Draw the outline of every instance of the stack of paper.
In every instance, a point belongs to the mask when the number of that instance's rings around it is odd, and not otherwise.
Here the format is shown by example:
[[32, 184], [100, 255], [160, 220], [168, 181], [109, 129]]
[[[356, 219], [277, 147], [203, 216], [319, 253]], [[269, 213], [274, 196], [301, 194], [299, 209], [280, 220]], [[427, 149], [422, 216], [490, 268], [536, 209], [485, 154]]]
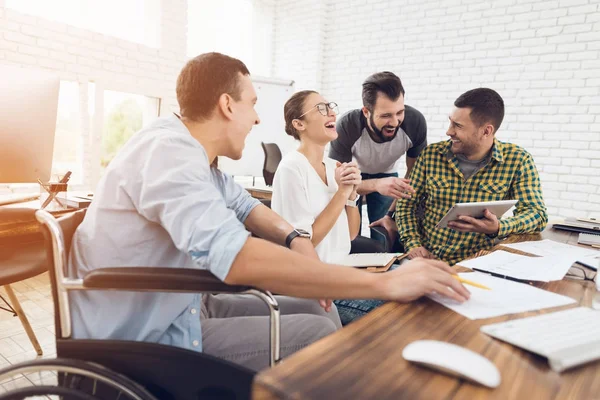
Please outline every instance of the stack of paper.
[[470, 299], [461, 304], [436, 294], [429, 297], [435, 301], [472, 320], [495, 317], [503, 315], [537, 310], [576, 303], [575, 299], [540, 289], [530, 285], [494, 277], [486, 274], [474, 272], [472, 273], [458, 273], [461, 277], [486, 286], [492, 290], [488, 290], [466, 285], [471, 293]]
[[598, 250], [591, 248], [579, 247], [546, 239], [539, 241], [531, 241], [509, 244], [501, 244], [503, 246], [544, 257], [568, 257], [574, 260], [573, 262], [577, 261], [577, 257], [583, 257], [598, 254]]
[[600, 255], [599, 250], [574, 246], [548, 240], [542, 240], [502, 245], [504, 246], [539, 256], [535, 257], [525, 256], [498, 250], [487, 255], [470, 260], [460, 262], [459, 265], [475, 270], [488, 272], [523, 280], [528, 280], [546, 282], [563, 279], [566, 274], [575, 262], [588, 259]]
[[473, 270], [489, 272], [498, 275], [511, 277], [523, 280], [531, 280], [547, 282], [551, 280], [560, 280], [565, 275], [561, 271], [555, 272], [543, 257], [532, 257], [520, 255], [500, 250], [498, 250], [486, 255], [471, 260], [459, 262], [459, 265], [469, 268]]

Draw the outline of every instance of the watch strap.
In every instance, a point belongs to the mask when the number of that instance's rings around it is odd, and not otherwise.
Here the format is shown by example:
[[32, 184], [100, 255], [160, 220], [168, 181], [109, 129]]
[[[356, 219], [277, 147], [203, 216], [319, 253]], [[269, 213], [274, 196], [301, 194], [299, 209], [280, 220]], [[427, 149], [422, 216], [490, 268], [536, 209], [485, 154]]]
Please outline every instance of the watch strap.
[[292, 240], [296, 238], [296, 237], [300, 235], [298, 231], [294, 229], [291, 233], [287, 236], [285, 241], [286, 247], [290, 248]]
[[346, 204], [346, 206], [353, 207], [357, 207], [358, 202], [359, 198], [359, 196], [358, 196], [353, 200], [347, 199]]

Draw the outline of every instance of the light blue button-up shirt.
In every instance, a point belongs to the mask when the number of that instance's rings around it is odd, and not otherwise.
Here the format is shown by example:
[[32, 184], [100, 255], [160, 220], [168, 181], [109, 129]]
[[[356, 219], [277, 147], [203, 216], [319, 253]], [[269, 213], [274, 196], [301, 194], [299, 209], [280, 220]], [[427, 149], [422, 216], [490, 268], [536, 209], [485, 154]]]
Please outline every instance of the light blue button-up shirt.
[[[243, 222], [254, 207], [261, 203], [252, 197], [230, 177], [211, 167], [205, 150], [191, 135], [183, 123], [175, 115], [157, 120], [133, 136], [111, 162], [98, 186], [92, 203], [83, 222], [76, 231], [69, 260], [69, 275], [80, 277], [97, 268], [123, 266], [136, 267], [151, 266], [200, 268], [209, 270], [224, 281], [234, 260], [249, 236]], [[111, 339], [156, 342], [201, 351], [202, 343], [200, 320], [201, 294], [195, 294], [101, 291], [70, 292], [74, 338]]]

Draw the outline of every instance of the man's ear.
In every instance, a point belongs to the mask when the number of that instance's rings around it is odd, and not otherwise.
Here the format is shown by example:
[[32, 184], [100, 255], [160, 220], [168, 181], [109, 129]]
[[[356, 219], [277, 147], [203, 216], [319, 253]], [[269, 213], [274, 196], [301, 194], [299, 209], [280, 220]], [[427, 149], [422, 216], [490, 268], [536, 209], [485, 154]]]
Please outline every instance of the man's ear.
[[362, 112], [365, 117], [365, 118], [369, 119], [369, 116], [370, 112], [367, 108], [363, 106], [362, 108]]
[[218, 104], [218, 108], [225, 118], [230, 120], [233, 119], [233, 108], [232, 110], [233, 103], [232, 99], [233, 100], [229, 94], [225, 93], [223, 93], [219, 98]]
[[495, 129], [493, 125], [489, 123], [484, 126], [484, 128], [483, 135], [487, 137], [489, 136], [493, 136], [495, 132]]

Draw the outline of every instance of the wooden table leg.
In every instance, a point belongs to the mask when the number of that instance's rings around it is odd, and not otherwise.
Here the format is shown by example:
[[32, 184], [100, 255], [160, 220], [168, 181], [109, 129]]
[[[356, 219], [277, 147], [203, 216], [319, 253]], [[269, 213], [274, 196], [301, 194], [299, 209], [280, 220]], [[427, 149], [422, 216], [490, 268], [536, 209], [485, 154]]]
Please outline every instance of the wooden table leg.
[[3, 285], [6, 291], [12, 306], [16, 312], [32, 344], [38, 355], [42, 355], [43, 353], [41, 347], [21, 306], [15, 294], [10, 285]]

